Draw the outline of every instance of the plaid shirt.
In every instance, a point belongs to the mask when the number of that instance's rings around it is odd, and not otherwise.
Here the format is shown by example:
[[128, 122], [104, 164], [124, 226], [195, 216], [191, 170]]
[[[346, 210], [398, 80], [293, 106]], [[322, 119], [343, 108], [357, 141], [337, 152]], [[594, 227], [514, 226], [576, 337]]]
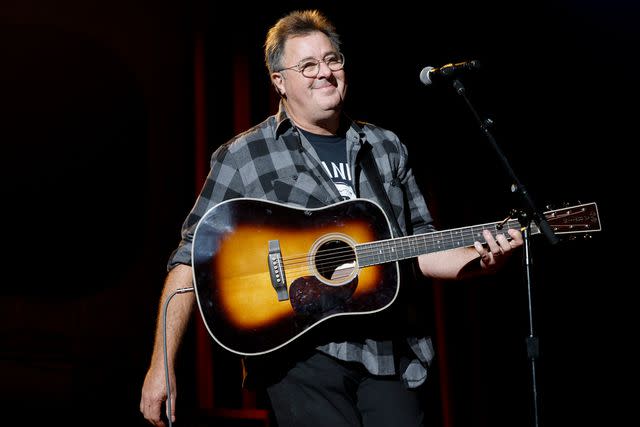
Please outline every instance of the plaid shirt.
[[[339, 192], [323, 168], [315, 151], [307, 140], [301, 136], [281, 105], [279, 112], [218, 148], [212, 155], [209, 174], [196, 202], [183, 224], [180, 244], [170, 257], [168, 264], [169, 270], [178, 264], [190, 264], [193, 234], [198, 222], [210, 208], [227, 199], [242, 197], [259, 198], [309, 208], [325, 206], [341, 201]], [[432, 219], [408, 163], [407, 150], [394, 133], [367, 123], [355, 122], [343, 117], [350, 123], [346, 133], [347, 157], [357, 197], [378, 201], [364, 173], [356, 173], [356, 156], [364, 144], [370, 144], [383, 185], [403, 233], [412, 234], [433, 231]], [[365, 339], [360, 342], [343, 341], [321, 345], [318, 349], [342, 360], [360, 362], [374, 375], [394, 375], [399, 364], [394, 355], [392, 340]], [[426, 368], [433, 358], [433, 350], [430, 338], [407, 337], [407, 341], [416, 357], [402, 365], [402, 376], [408, 387], [415, 387], [423, 383], [427, 374]]]

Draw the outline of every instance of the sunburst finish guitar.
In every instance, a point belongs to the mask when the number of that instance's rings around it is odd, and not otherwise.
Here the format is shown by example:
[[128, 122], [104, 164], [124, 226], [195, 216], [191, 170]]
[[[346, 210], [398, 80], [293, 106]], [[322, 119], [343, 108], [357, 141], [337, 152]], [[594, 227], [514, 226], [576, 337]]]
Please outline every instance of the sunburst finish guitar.
[[[224, 348], [239, 355], [256, 355], [270, 352], [286, 345], [321, 322], [337, 316], [369, 314], [383, 310], [393, 303], [399, 291], [399, 261], [423, 254], [473, 245], [474, 241], [483, 241], [482, 230], [490, 230], [494, 235], [509, 228], [522, 228], [517, 219], [397, 238], [392, 237], [390, 224], [381, 207], [372, 201], [362, 199], [350, 200], [319, 209], [303, 209], [258, 199], [242, 198], [225, 201], [208, 210], [196, 226], [192, 252], [194, 283], [199, 309], [209, 333]], [[596, 203], [588, 203], [546, 212], [545, 217], [555, 234], [588, 233], [601, 230]], [[531, 235], [540, 231], [532, 224]]]

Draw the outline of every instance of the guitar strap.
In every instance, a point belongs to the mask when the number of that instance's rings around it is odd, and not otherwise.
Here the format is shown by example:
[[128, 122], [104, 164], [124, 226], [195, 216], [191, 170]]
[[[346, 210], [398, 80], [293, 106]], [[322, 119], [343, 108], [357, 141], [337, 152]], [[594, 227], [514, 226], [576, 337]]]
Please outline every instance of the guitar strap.
[[372, 152], [373, 150], [370, 144], [362, 146], [361, 153], [361, 169], [365, 172], [368, 181], [378, 200], [382, 205], [383, 210], [385, 211], [391, 223], [395, 237], [400, 237], [404, 235], [397, 221], [396, 216], [380, 179], [380, 176]]

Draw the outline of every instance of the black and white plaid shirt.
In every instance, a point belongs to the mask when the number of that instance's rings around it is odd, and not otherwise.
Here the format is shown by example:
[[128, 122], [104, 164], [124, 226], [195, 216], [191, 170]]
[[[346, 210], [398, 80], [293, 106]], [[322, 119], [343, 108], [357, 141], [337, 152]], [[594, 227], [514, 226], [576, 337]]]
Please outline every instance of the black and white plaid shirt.
[[[279, 112], [218, 148], [212, 155], [209, 174], [196, 202], [183, 224], [180, 244], [170, 257], [168, 264], [169, 270], [178, 264], [191, 264], [191, 255], [193, 234], [198, 222], [210, 208], [227, 199], [243, 197], [257, 198], [309, 208], [314, 208], [332, 204], [341, 200], [340, 194], [323, 167], [311, 145], [298, 131], [281, 105]], [[361, 198], [371, 199], [379, 203], [364, 173], [357, 173], [356, 160], [358, 152], [365, 143], [370, 145], [385, 190], [396, 215], [398, 224], [405, 234], [416, 234], [434, 230], [431, 217], [408, 162], [406, 148], [394, 133], [367, 123], [355, 122], [343, 116], [349, 123], [346, 135], [347, 157], [356, 193]], [[394, 359], [393, 342], [389, 340], [364, 339], [358, 342], [346, 341], [328, 343], [317, 348], [341, 360], [360, 362], [374, 375], [394, 375], [399, 362]], [[407, 337], [407, 341], [415, 356], [410, 362], [402, 364], [402, 376], [408, 387], [415, 387], [423, 383], [427, 374], [426, 368], [434, 356], [430, 337]]]

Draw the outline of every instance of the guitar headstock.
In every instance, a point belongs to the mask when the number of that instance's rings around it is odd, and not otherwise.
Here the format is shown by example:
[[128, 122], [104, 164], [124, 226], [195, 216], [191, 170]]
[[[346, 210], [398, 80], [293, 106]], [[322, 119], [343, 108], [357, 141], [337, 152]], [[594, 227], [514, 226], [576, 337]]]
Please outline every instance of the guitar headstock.
[[595, 202], [591, 202], [547, 211], [544, 214], [547, 221], [550, 227], [555, 234], [580, 234], [590, 237], [589, 233], [601, 231], [601, 226], [597, 206]]

